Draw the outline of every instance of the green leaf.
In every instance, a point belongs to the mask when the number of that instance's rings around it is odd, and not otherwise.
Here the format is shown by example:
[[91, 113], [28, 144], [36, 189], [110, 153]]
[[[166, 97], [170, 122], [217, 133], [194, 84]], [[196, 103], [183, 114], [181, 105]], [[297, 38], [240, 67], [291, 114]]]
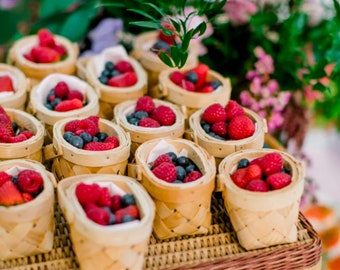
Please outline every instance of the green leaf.
[[185, 64], [187, 60], [188, 56], [188, 52], [186, 51], [181, 51], [181, 61], [179, 65], [177, 65], [178, 68], [182, 68]]
[[129, 9], [127, 10], [138, 14], [150, 19], [152, 21], [157, 21], [156, 19], [149, 14], [143, 11], [136, 9]]
[[167, 15], [162, 9], [151, 3], [145, 3], [143, 4], [147, 5], [151, 7], [161, 15], [161, 17], [165, 18], [166, 16], [167, 18]]
[[181, 63], [181, 56], [180, 49], [176, 46], [171, 46], [170, 49], [170, 54], [173, 61], [176, 67], [177, 66]]
[[155, 29], [159, 29], [161, 26], [159, 22], [155, 22], [143, 21], [137, 21], [135, 22], [131, 22], [128, 24], [133, 25], [134, 25], [147, 28]]
[[39, 16], [42, 18], [47, 17], [60, 12], [64, 11], [73, 4], [81, 1], [77, 0], [59, 0], [55, 1], [47, 0], [42, 0], [41, 3], [39, 11]]
[[203, 35], [206, 30], [207, 27], [206, 22], [202, 22], [194, 29], [193, 34], [194, 37], [198, 32], [199, 36]]
[[180, 23], [177, 23], [179, 22], [171, 18], [169, 18], [170, 21], [176, 30], [176, 32], [180, 33], [181, 31], [181, 27]]
[[250, 17], [250, 24], [253, 26], [274, 25], [276, 23], [278, 19], [276, 14], [273, 12], [259, 12]]
[[162, 62], [166, 64], [167, 66], [171, 67], [175, 67], [174, 63], [173, 62], [173, 61], [168, 54], [168, 53], [161, 51], [158, 55], [158, 56]]

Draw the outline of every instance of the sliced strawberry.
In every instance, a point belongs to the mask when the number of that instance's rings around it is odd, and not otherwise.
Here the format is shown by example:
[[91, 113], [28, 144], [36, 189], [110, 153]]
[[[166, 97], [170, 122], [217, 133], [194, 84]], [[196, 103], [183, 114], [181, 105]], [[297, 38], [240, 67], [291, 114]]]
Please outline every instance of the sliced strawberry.
[[12, 80], [8, 75], [4, 75], [6, 76], [0, 76], [0, 92], [14, 92], [14, 88]]
[[31, 53], [36, 63], [49, 63], [58, 62], [60, 59], [60, 55], [55, 50], [48, 47], [36, 46], [32, 48]]
[[83, 107], [83, 105], [82, 101], [76, 98], [75, 99], [69, 100], [64, 100], [59, 103], [55, 108], [55, 111], [62, 112], [64, 112], [79, 109]]
[[37, 34], [38, 36], [39, 41], [39, 45], [42, 46], [53, 48], [54, 48], [56, 44], [55, 41], [53, 34], [46, 28], [42, 28], [44, 29], [40, 29]]
[[5, 181], [0, 188], [0, 205], [9, 206], [17, 205], [20, 204], [24, 203], [23, 197], [18, 189], [12, 181]]
[[1, 171], [0, 174], [0, 186], [1, 188], [2, 184], [6, 182], [7, 181], [11, 181], [12, 177], [12, 176], [3, 171]]
[[112, 87], [128, 87], [133, 85], [136, 84], [138, 79], [136, 74], [132, 71], [130, 71], [125, 73], [112, 77], [109, 79], [107, 84]]
[[196, 89], [204, 85], [206, 81], [209, 69], [209, 67], [205, 64], [200, 64], [193, 69], [191, 70], [196, 72], [198, 76], [198, 79], [195, 85]]

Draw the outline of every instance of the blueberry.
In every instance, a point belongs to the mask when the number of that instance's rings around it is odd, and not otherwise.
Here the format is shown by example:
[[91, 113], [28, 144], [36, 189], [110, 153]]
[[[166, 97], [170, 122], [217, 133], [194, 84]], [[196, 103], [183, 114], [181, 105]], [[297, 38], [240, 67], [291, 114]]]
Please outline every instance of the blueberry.
[[216, 139], [223, 140], [225, 140], [225, 138], [214, 133], [215, 132], [210, 131], [208, 134], [212, 137]]
[[133, 194], [124, 194], [121, 199], [121, 203], [122, 207], [125, 207], [131, 205], [136, 205], [136, 203], [135, 198]]
[[13, 177], [12, 175], [11, 181], [17, 186], [18, 179], [18, 175], [14, 175]]
[[242, 159], [238, 162], [237, 166], [238, 170], [240, 168], [244, 168], [249, 166], [250, 162], [248, 159], [244, 158]]
[[177, 179], [182, 181], [184, 179], [186, 175], [186, 170], [181, 166], [176, 166]]
[[52, 110], [53, 110], [53, 106], [49, 103], [45, 103], [44, 105], [47, 109]]
[[99, 77], [109, 77], [111, 73], [111, 71], [105, 69], [101, 72], [101, 76]]
[[171, 159], [172, 163], [174, 163], [175, 164], [177, 160], [177, 156], [176, 153], [172, 152], [167, 152], [166, 155], [168, 155]]
[[133, 216], [129, 215], [124, 215], [121, 221], [123, 223], [130, 222], [136, 220]]
[[114, 77], [120, 75], [121, 73], [117, 70], [112, 70], [110, 73], [110, 77]]
[[189, 71], [186, 75], [186, 80], [187, 80], [193, 83], [193, 84], [197, 83], [198, 79], [198, 74], [194, 71]]
[[17, 132], [19, 128], [18, 124], [14, 121], [11, 122], [14, 133], [16, 133]]
[[201, 120], [200, 124], [203, 130], [207, 133], [209, 133], [211, 128], [211, 125], [206, 122], [203, 120]]
[[140, 111], [133, 113], [134, 117], [134, 118], [141, 119], [148, 117], [148, 113], [144, 111]]
[[109, 71], [112, 71], [114, 68], [114, 63], [111, 61], [107, 61], [105, 64], [105, 69]]
[[130, 124], [138, 126], [140, 119], [134, 117], [130, 117], [130, 119], [128, 116], [127, 120]]
[[47, 101], [50, 101], [50, 98], [54, 96], [55, 94], [55, 93], [54, 89], [51, 89], [48, 94], [46, 98]]
[[116, 224], [117, 220], [115, 215], [111, 212], [109, 214], [109, 225], [113, 225]]
[[57, 97], [50, 103], [53, 108], [57, 106], [62, 100], [61, 98], [57, 98]]
[[69, 131], [68, 131], [63, 134], [63, 138], [68, 142], [70, 143], [70, 138], [74, 136], [74, 133]]
[[98, 77], [98, 80], [103, 84], [107, 84], [108, 80], [109, 79], [105, 76], [102, 76]]
[[155, 42], [152, 48], [153, 49], [159, 51], [157, 50], [165, 51], [169, 52], [170, 50], [170, 45], [167, 43], [163, 41], [159, 41]]
[[288, 173], [286, 174], [291, 174], [291, 170], [290, 169], [286, 167], [282, 167], [281, 172]]
[[82, 132], [79, 136], [83, 139], [84, 143], [85, 144], [93, 141], [91, 140], [93, 139], [91, 135], [87, 132]]
[[187, 174], [188, 174], [193, 171], [196, 170], [197, 170], [197, 169], [196, 165], [192, 164], [189, 164], [185, 169]]
[[82, 138], [78, 136], [72, 136], [69, 141], [69, 143], [73, 146], [77, 148], [82, 149], [84, 145], [84, 142]]
[[108, 134], [104, 132], [99, 132], [94, 136], [97, 137], [100, 142], [104, 142], [105, 140], [108, 136]]
[[220, 85], [221, 87], [221, 84], [218, 80], [214, 80], [210, 82], [210, 84], [213, 88], [215, 91]]
[[176, 166], [177, 165], [185, 167], [189, 165], [190, 164], [190, 160], [186, 157], [185, 156], [181, 156], [177, 158]]
[[98, 142], [100, 140], [95, 136], [92, 137], [92, 142]]

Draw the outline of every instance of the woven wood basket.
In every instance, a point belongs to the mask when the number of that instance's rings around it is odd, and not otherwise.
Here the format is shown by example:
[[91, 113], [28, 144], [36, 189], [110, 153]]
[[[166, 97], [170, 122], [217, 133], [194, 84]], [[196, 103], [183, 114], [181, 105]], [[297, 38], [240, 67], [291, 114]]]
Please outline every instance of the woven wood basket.
[[45, 130], [43, 125], [36, 118], [29, 114], [20, 110], [16, 109], [4, 109], [12, 121], [15, 121], [19, 127], [27, 129], [35, 135], [30, 138], [22, 142], [14, 143], [0, 143], [0, 160], [17, 159], [29, 159], [34, 160], [40, 162], [42, 161], [42, 148], [44, 141], [44, 136]]
[[[95, 175], [87, 175], [71, 177], [63, 180], [58, 185], [58, 196], [60, 205], [65, 215], [70, 228], [70, 235], [74, 250], [82, 270], [91, 270], [96, 269], [101, 270], [113, 269], [117, 270], [136, 269], [142, 269], [150, 235], [152, 231], [152, 225], [154, 217], [154, 204], [149, 196], [139, 183], [130, 177], [105, 174], [99, 174]], [[75, 196], [75, 188], [77, 184], [83, 181], [113, 183], [128, 193], [132, 193], [135, 197], [141, 218], [140, 222], [127, 223], [109, 226], [103, 226], [95, 223], [89, 220]]]
[[12, 80], [13, 86], [15, 90], [15, 93], [11, 95], [6, 96], [2, 96], [0, 101], [0, 105], [5, 108], [10, 108], [22, 110], [25, 110], [26, 105], [27, 93], [27, 88], [29, 88], [29, 82], [23, 73], [18, 68], [5, 64], [1, 64], [0, 62], [0, 75], [9, 75]]
[[64, 46], [67, 51], [68, 56], [65, 60], [54, 63], [35, 63], [30, 61], [26, 59], [23, 55], [31, 50], [32, 47], [38, 44], [38, 40], [37, 35], [30, 35], [22, 38], [14, 43], [10, 50], [8, 55], [7, 62], [11, 65], [15, 66], [21, 70], [28, 78], [32, 78], [32, 82], [36, 82], [41, 80], [48, 75], [53, 73], [74, 74], [76, 70], [76, 63], [79, 52], [79, 49], [76, 43], [72, 43], [67, 39], [63, 37], [58, 35], [54, 35], [56, 43]]
[[114, 121], [130, 134], [131, 138], [131, 150], [132, 156], [140, 144], [149, 140], [157, 138], [168, 137], [182, 137], [184, 133], [184, 129], [185, 121], [184, 116], [177, 106], [169, 102], [157, 99], [153, 99], [156, 106], [164, 105], [170, 107], [176, 115], [176, 121], [173, 125], [169, 126], [163, 126], [156, 128], [149, 128], [136, 126], [129, 123], [126, 118], [129, 114], [133, 113], [135, 108], [136, 102], [138, 100], [132, 100], [123, 102], [115, 106], [114, 111]]
[[240, 150], [247, 149], [260, 149], [263, 147], [265, 139], [265, 135], [267, 132], [267, 125], [265, 119], [261, 118], [258, 114], [246, 108], [244, 108], [245, 113], [254, 121], [255, 125], [255, 130], [254, 134], [250, 137], [244, 139], [238, 140], [221, 140], [214, 138], [206, 133], [203, 129], [200, 124], [201, 117], [205, 109], [206, 108], [202, 108], [190, 116], [189, 121], [191, 134], [190, 134], [194, 142], [195, 142], [204, 148], [212, 155], [216, 158], [217, 166], [221, 161], [222, 159], [235, 152]]
[[[163, 139], [153, 139], [142, 144], [137, 150], [135, 154], [136, 164], [133, 168], [129, 169], [129, 174], [137, 178], [152, 197], [156, 205], [156, 214], [153, 227], [154, 235], [159, 239], [164, 239], [183, 235], [204, 234], [208, 233], [211, 222], [211, 213], [210, 209], [211, 203], [211, 196], [215, 186], [215, 179], [216, 169], [214, 159], [202, 148], [190, 141], [178, 138], [167, 138]], [[185, 149], [188, 157], [192, 159], [202, 172], [203, 176], [199, 180], [184, 184], [180, 184], [168, 183], [156, 178], [149, 167], [148, 158], [150, 153], [161, 140], [163, 140], [176, 148], [178, 153]]]
[[159, 77], [159, 83], [158, 87], [159, 91], [159, 95], [163, 97], [167, 100], [179, 106], [187, 119], [197, 110], [217, 102], [226, 105], [230, 99], [231, 91], [231, 87], [230, 80], [221, 76], [220, 74], [214, 71], [209, 70], [207, 80], [217, 80], [221, 82], [221, 87], [215, 91], [211, 93], [205, 93], [191, 92], [184, 89], [180, 87], [174, 83], [170, 80], [170, 76], [174, 69], [167, 69], [160, 72]]
[[95, 89], [99, 96], [100, 105], [100, 109], [99, 116], [106, 119], [111, 120], [113, 119], [113, 110], [114, 106], [122, 102], [133, 99], [137, 99], [147, 93], [147, 75], [140, 63], [129, 56], [128, 60], [133, 67], [138, 78], [137, 84], [129, 87], [113, 87], [106, 85], [102, 84], [98, 79], [100, 72], [98, 73], [96, 69], [96, 58], [94, 57], [88, 61], [86, 68], [86, 79], [91, 86]]
[[[131, 55], [140, 62], [148, 74], [148, 95], [149, 95], [155, 98], [160, 98], [158, 87], [159, 73], [163, 70], [170, 68], [160, 60], [157, 55], [150, 51], [151, 46], [156, 42], [158, 33], [155, 31], [151, 31], [140, 34], [136, 37], [133, 42], [133, 50]], [[198, 65], [198, 50], [197, 46], [193, 44], [190, 48], [189, 56], [186, 63], [182, 69], [189, 69], [193, 68]]]
[[[92, 87], [87, 83], [74, 76], [56, 73], [50, 75], [45, 78], [37, 85], [31, 90], [30, 95], [30, 101], [26, 110], [33, 115], [38, 119], [44, 124], [46, 129], [45, 144], [48, 144], [52, 142], [53, 135], [53, 125], [59, 120], [70, 117], [85, 117], [93, 115], [97, 115], [99, 111], [99, 106], [98, 97]], [[70, 89], [76, 89], [84, 94], [87, 104], [82, 108], [75, 110], [64, 112], [58, 112], [47, 109], [44, 105], [47, 96], [49, 92], [59, 81], [65, 81], [69, 85]]]
[[0, 171], [7, 171], [11, 170], [15, 175], [23, 169], [32, 169], [40, 173], [43, 178], [44, 184], [44, 189], [34, 200], [20, 205], [6, 207], [0, 205], [0, 260], [5, 260], [13, 258], [28, 256], [51, 251], [53, 247], [54, 231], [54, 185], [56, 184], [52, 174], [47, 171], [40, 163], [30, 160], [18, 159], [14, 159], [0, 162]]
[[[285, 152], [272, 149], [264, 149], [260, 150], [249, 149], [236, 152], [223, 159], [218, 168], [219, 176], [223, 182], [223, 196], [226, 208], [240, 243], [246, 250], [256, 249], [275, 245], [297, 241], [297, 224], [299, 209], [299, 204], [304, 186], [304, 170], [301, 163], [295, 160], [295, 158]], [[253, 192], [242, 189], [235, 185], [231, 179], [230, 175], [235, 169], [239, 160], [243, 158], [252, 159], [259, 157], [272, 152], [277, 152], [281, 154], [284, 160], [284, 166], [290, 169], [292, 176], [292, 183], [288, 186], [282, 189], [263, 193], [259, 192]]]
[[51, 170], [56, 177], [58, 181], [71, 176], [86, 174], [98, 174], [102, 173], [113, 174], [120, 174], [124, 176], [130, 153], [130, 147], [131, 143], [129, 135], [122, 128], [108, 120], [100, 119], [99, 126], [100, 131], [105, 132], [110, 136], [113, 135], [117, 136], [120, 142], [119, 146], [111, 150], [103, 151], [90, 151], [79, 149], [74, 147], [63, 139], [64, 129], [67, 122], [80, 118], [67, 118], [56, 122], [53, 128], [53, 144], [47, 145], [44, 149], [44, 154], [45, 160], [53, 160], [52, 166]]

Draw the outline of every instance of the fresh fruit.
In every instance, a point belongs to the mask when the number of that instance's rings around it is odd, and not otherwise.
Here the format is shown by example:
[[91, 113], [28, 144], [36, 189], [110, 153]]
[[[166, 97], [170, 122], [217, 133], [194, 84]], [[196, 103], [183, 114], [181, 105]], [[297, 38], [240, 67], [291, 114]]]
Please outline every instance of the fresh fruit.
[[222, 122], [216, 122], [211, 125], [211, 131], [215, 133], [217, 135], [222, 136], [220, 137], [225, 137], [227, 134], [227, 126], [226, 122], [220, 121]]
[[291, 183], [291, 177], [289, 174], [282, 172], [277, 172], [279, 173], [270, 174], [266, 180], [267, 182], [271, 187], [271, 188], [275, 190], [280, 189], [287, 186]]
[[67, 97], [70, 90], [68, 86], [65, 81], [62, 81], [58, 82], [56, 86], [55, 85], [54, 90], [55, 96], [60, 98], [65, 99]]
[[113, 77], [108, 80], [107, 84], [112, 87], [128, 87], [133, 85], [136, 84], [137, 80], [138, 80], [137, 76], [134, 71], [130, 71]]
[[7, 75], [2, 75], [4, 76], [0, 76], [0, 92], [12, 92], [16, 91], [14, 89], [13, 83], [11, 77]]
[[127, 194], [129, 193], [125, 194], [121, 197], [121, 203], [122, 207], [125, 207], [131, 205], [136, 205], [136, 201], [134, 195], [132, 194]]
[[267, 182], [262, 180], [263, 179], [254, 179], [250, 181], [249, 181], [245, 188], [246, 189], [250, 191], [262, 192], [266, 192], [269, 191], [269, 186]]
[[135, 106], [135, 110], [136, 112], [141, 111], [143, 111], [147, 113], [152, 113], [156, 106], [153, 100], [150, 96], [143, 96], [138, 99]]
[[162, 27], [165, 29], [159, 29], [158, 32], [158, 39], [165, 42], [170, 45], [173, 45], [178, 37], [177, 38], [176, 30], [172, 24], [167, 22], [162, 22]]
[[125, 216], [130, 216], [134, 218], [133, 220], [139, 219], [139, 211], [137, 206], [135, 205], [129, 205], [129, 206], [122, 208], [116, 211], [115, 214], [117, 222], [118, 223], [124, 223], [124, 220], [123, 220]]
[[122, 201], [122, 196], [118, 195], [113, 195], [111, 198], [111, 203], [110, 207], [113, 212], [117, 211], [118, 209], [122, 208], [121, 199]]
[[133, 67], [130, 62], [123, 60], [115, 64], [115, 66], [114, 66], [116, 70], [117, 70], [121, 73], [133, 72], [134, 71]]
[[53, 49], [52, 49], [48, 47], [36, 46], [32, 48], [31, 53], [32, 56], [34, 60], [34, 62], [39, 63], [50, 63], [57, 62], [60, 60], [60, 56], [58, 52]]
[[90, 203], [91, 203], [95, 204], [98, 200], [100, 196], [101, 192], [100, 187], [98, 184], [90, 184], [80, 183], [76, 186], [75, 193], [78, 200], [81, 205], [86, 205]]
[[112, 87], [128, 87], [132, 86], [136, 84], [138, 80], [137, 74], [135, 72], [133, 67], [129, 61], [123, 60], [121, 60], [115, 63], [111, 61], [109, 61], [105, 62], [104, 67], [99, 76], [98, 79], [101, 83]]
[[79, 109], [83, 107], [83, 102], [76, 98], [75, 99], [69, 100], [64, 100], [59, 103], [55, 108], [55, 111], [60, 112], [64, 112]]
[[177, 178], [176, 168], [174, 164], [167, 162], [163, 163], [152, 169], [153, 174], [158, 178], [165, 181], [170, 183], [174, 182]]
[[112, 135], [113, 136], [108, 136], [104, 141], [104, 143], [109, 143], [113, 145], [113, 148], [115, 148], [119, 146], [120, 144], [119, 140], [116, 136]]
[[99, 196], [97, 203], [100, 206], [106, 206], [110, 207], [111, 205], [111, 196], [108, 188], [106, 187], [101, 187], [100, 193]]
[[229, 121], [234, 117], [238, 115], [243, 115], [245, 114], [244, 110], [236, 101], [232, 100], [230, 100], [225, 107], [226, 115], [226, 120]]
[[34, 197], [29, 193], [22, 193], [22, 196], [23, 200], [25, 203], [30, 201], [34, 200]]
[[0, 174], [0, 186], [1, 188], [2, 184], [6, 182], [7, 181], [11, 181], [12, 177], [12, 176], [3, 171], [1, 171]]
[[253, 135], [255, 131], [255, 126], [252, 120], [246, 115], [237, 115], [231, 119], [228, 125], [228, 132], [230, 139], [234, 140], [238, 140], [242, 139], [247, 138]]
[[214, 103], [206, 108], [203, 113], [202, 115], [202, 119], [206, 122], [210, 124], [212, 124], [216, 122], [222, 122], [226, 121], [226, 113], [222, 105], [218, 103]]
[[[174, 71], [174, 72], [170, 74], [170, 80], [176, 84], [179, 85], [183, 82], [181, 81], [185, 81], [185, 74], [181, 73], [183, 72], [178, 71]], [[194, 88], [194, 84], [192, 82], [192, 84]]]
[[258, 163], [261, 167], [263, 171], [266, 176], [270, 175], [274, 173], [280, 172], [283, 166], [283, 161], [282, 157], [279, 153], [273, 152], [275, 153], [269, 153], [260, 158], [253, 160], [252, 163]]
[[152, 167], [154, 168], [161, 164], [165, 162], [172, 163], [172, 161], [169, 155], [165, 154], [162, 154], [158, 156], [154, 161]]
[[45, 28], [41, 29], [40, 29], [37, 34], [38, 35], [39, 43], [42, 46], [47, 47], [54, 48], [56, 44], [54, 38], [53, 34], [47, 29]]
[[84, 150], [93, 151], [105, 151], [114, 149], [114, 145], [112, 143], [102, 142], [88, 142], [83, 148]]
[[90, 203], [85, 206], [85, 212], [88, 218], [95, 222], [96, 223], [102, 225], [108, 225], [110, 220], [110, 216], [108, 212], [104, 209], [100, 207], [93, 203]]
[[149, 117], [147, 117], [142, 119], [141, 119], [138, 124], [139, 126], [144, 127], [151, 128], [155, 128], [160, 127], [160, 126], [159, 122]]
[[17, 184], [19, 188], [22, 192], [33, 193], [35, 193], [39, 191], [43, 188], [43, 179], [40, 173], [34, 170], [28, 169], [26, 169], [18, 173]]
[[98, 125], [88, 118], [84, 118], [78, 122], [77, 128], [74, 133], [77, 135], [79, 135], [84, 132], [86, 132], [90, 134], [91, 136], [95, 136], [99, 131], [99, 129]]
[[236, 185], [242, 188], [245, 188], [248, 183], [252, 180], [261, 178], [262, 174], [262, 172], [261, 167], [256, 164], [254, 164], [247, 167], [238, 169], [230, 176]]
[[174, 124], [176, 120], [176, 115], [171, 108], [165, 105], [161, 105], [157, 107], [156, 107], [151, 114], [151, 118], [157, 121], [160, 125], [165, 126], [169, 126]]
[[184, 178], [183, 183], [187, 183], [195, 181], [201, 177], [202, 177], [202, 174], [200, 172], [196, 171], [193, 171], [191, 172]]
[[22, 196], [20, 192], [16, 186], [12, 181], [7, 181], [1, 185], [0, 190], [0, 205], [6, 206], [10, 206], [24, 203], [23, 197]]

